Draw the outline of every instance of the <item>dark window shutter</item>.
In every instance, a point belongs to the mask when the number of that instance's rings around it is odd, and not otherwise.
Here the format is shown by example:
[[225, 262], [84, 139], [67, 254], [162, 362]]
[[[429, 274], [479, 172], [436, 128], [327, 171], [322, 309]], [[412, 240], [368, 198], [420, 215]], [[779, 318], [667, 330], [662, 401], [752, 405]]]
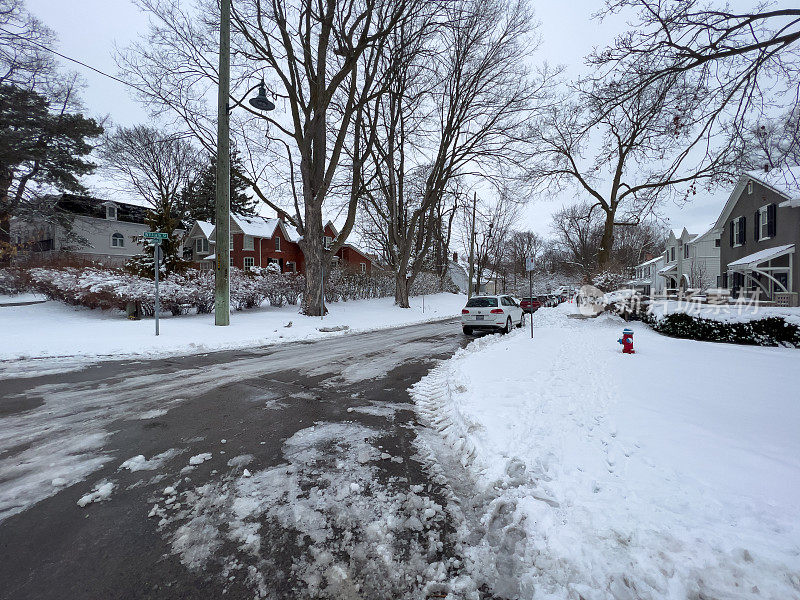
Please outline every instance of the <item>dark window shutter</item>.
[[734, 247], [734, 221], [730, 221], [729, 226], [730, 224], [729, 231], [729, 243], [730, 247]]
[[740, 242], [743, 246], [746, 242], [746, 217], [742, 216], [739, 223], [740, 229]]
[[756, 209], [754, 216], [754, 241], [759, 241], [760, 237], [760, 233], [759, 229], [760, 225], [760, 210]]
[[775, 203], [768, 205], [767, 209], [768, 229], [768, 233], [770, 237], [774, 237], [776, 234], [776, 209], [777, 207]]

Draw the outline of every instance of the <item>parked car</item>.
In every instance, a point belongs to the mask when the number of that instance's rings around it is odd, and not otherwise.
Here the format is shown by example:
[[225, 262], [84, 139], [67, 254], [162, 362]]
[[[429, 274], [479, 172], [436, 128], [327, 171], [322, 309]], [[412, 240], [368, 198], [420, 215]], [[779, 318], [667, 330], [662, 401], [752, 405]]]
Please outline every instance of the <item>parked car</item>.
[[537, 310], [541, 307], [541, 302], [535, 297], [523, 297], [519, 303], [524, 313], [531, 314]]
[[470, 335], [477, 330], [494, 330], [509, 334], [512, 326], [523, 327], [525, 320], [525, 314], [522, 309], [513, 298], [507, 295], [493, 295], [491, 296], [474, 296], [468, 300], [461, 317], [462, 327], [465, 334]]

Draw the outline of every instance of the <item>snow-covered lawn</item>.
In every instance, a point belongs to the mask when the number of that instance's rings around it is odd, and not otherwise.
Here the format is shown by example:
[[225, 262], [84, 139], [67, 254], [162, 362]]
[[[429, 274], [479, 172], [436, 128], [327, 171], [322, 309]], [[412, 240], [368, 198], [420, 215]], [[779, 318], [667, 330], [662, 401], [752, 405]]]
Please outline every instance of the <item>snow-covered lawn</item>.
[[800, 325], [800, 307], [782, 307], [762, 306], [747, 303], [722, 305], [712, 305], [695, 302], [669, 300], [667, 301], [653, 301], [649, 308], [649, 312], [657, 317], [677, 313], [683, 313], [700, 318], [723, 322], [742, 322], [780, 316], [790, 323]]
[[[422, 297], [412, 297], [410, 310], [395, 307], [392, 298], [333, 303], [328, 305], [329, 313], [324, 319], [300, 316], [298, 306], [267, 307], [231, 313], [231, 326], [215, 327], [213, 315], [161, 316], [159, 337], [154, 336], [153, 318], [129, 321], [119, 312], [70, 307], [55, 301], [20, 307], [0, 307], [0, 330], [3, 340], [0, 350], [0, 361], [31, 358], [66, 357], [109, 359], [187, 354], [320, 338], [333, 335], [342, 335], [343, 331], [325, 332], [319, 329], [349, 326], [349, 332], [365, 331], [436, 320], [458, 315], [465, 302], [465, 295], [444, 293], [424, 297], [425, 312]], [[19, 361], [1, 366], [4, 373], [24, 374], [24, 364]]]
[[615, 316], [584, 320], [568, 318], [574, 304], [536, 312], [534, 340], [527, 329], [480, 339], [434, 370], [413, 389], [419, 411], [457, 452], [487, 499], [480, 519], [487, 533], [470, 552], [476, 569], [496, 591], [501, 584], [509, 597], [582, 599], [800, 598], [800, 389], [798, 382], [799, 350], [707, 343], [663, 337], [642, 324], [634, 323], [636, 355], [623, 355], [617, 342], [625, 323]]

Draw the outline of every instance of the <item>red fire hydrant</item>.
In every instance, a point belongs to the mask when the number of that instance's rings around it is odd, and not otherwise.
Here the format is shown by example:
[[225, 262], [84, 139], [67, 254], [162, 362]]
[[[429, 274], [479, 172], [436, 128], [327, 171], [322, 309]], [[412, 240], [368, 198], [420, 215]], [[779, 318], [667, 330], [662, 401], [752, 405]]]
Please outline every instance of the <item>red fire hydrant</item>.
[[617, 341], [618, 343], [623, 345], [623, 353], [633, 354], [635, 351], [633, 345], [633, 331], [626, 327], [623, 331], [623, 337]]

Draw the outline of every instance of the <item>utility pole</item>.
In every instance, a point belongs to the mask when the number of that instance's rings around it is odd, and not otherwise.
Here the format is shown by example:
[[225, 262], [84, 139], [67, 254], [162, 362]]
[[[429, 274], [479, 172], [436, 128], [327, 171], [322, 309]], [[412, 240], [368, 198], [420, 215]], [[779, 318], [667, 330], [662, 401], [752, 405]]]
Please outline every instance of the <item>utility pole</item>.
[[468, 293], [468, 298], [472, 298], [473, 294], [474, 260], [475, 229], [476, 209], [476, 203], [477, 195], [474, 191], [472, 213], [472, 220], [470, 242], [469, 272]]
[[215, 216], [216, 238], [215, 316], [215, 326], [226, 326], [230, 325], [230, 182], [229, 117], [228, 102], [230, 86], [230, 0], [221, 0], [220, 5], [220, 40], [219, 63], [218, 113], [217, 161], [216, 166], [216, 212]]

